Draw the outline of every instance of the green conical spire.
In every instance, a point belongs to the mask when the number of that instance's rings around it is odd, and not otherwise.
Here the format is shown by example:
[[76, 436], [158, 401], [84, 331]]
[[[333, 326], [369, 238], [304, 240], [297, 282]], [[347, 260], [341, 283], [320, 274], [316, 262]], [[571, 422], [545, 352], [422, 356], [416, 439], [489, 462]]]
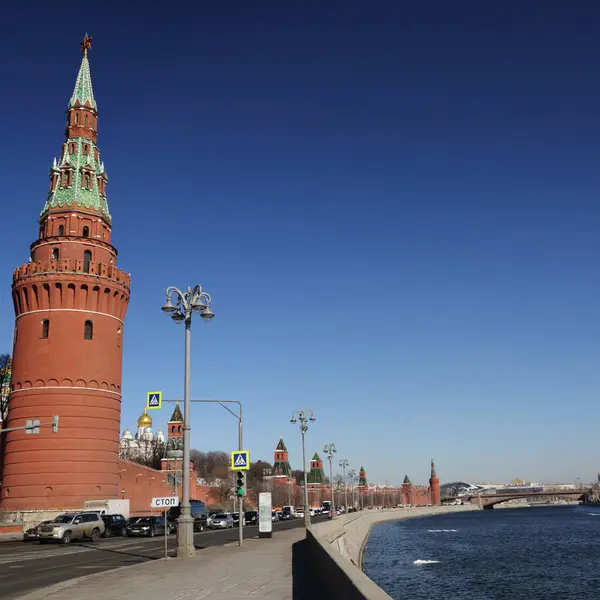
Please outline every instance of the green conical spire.
[[183, 416], [178, 403], [176, 403], [176, 405], [172, 415], [169, 422], [182, 422], [184, 421]]
[[[57, 175], [57, 184], [50, 189], [41, 217], [52, 209], [61, 208], [77, 208], [99, 212], [109, 224], [111, 218], [104, 189], [104, 185], [108, 180], [104, 166], [99, 157], [99, 150], [94, 140], [87, 137], [68, 137], [62, 148], [60, 160], [55, 160], [50, 173], [51, 179]], [[96, 104], [93, 95], [89, 64], [87, 57], [87, 50], [91, 45], [91, 39], [86, 35], [82, 44], [84, 55], [77, 78], [74, 91], [69, 104], [69, 111], [75, 110], [75, 106], [85, 106], [96, 111]], [[66, 180], [62, 175], [69, 171], [71, 176]], [[68, 136], [70, 136], [72, 129], [68, 127]], [[99, 179], [104, 181], [103, 185], [99, 185]]]
[[405, 477], [403, 483], [404, 484], [410, 484], [412, 485], [410, 480], [408, 476], [409, 475], [405, 475]]
[[74, 90], [68, 107], [72, 108], [78, 104], [85, 105], [87, 101], [89, 106], [96, 111], [97, 108], [94, 98], [89, 63], [87, 57], [87, 48], [85, 48], [83, 57], [76, 81]]

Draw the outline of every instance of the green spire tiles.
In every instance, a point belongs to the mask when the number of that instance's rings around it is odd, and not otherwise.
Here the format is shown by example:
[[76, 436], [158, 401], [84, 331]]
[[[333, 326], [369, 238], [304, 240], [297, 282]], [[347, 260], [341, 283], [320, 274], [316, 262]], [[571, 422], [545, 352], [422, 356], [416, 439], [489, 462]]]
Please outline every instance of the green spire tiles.
[[[50, 209], [80, 209], [101, 214], [109, 224], [111, 219], [106, 197], [103, 192], [105, 183], [108, 179], [96, 145], [93, 140], [86, 137], [69, 137], [64, 144], [61, 157], [52, 164], [50, 177], [57, 176], [57, 184], [49, 193], [41, 214], [42, 218]], [[77, 78], [74, 91], [69, 103], [69, 111], [77, 111], [84, 106], [97, 110], [93, 94], [87, 51], [91, 38], [86, 37], [87, 43]], [[70, 178], [66, 182], [63, 175], [70, 171]], [[68, 127], [69, 131], [78, 131], [77, 127]]]
[[405, 477], [403, 483], [404, 484], [408, 484], [412, 485], [412, 484], [408, 476], [409, 475], [405, 475]]
[[87, 54], [84, 54], [71, 99], [70, 100], [68, 108], [72, 108], [78, 104], [85, 105], [87, 101], [89, 107], [95, 110], [97, 109], [96, 103], [94, 99], [91, 78], [89, 63], [87, 58]]
[[[65, 185], [60, 181], [55, 189], [49, 192], [47, 200], [41, 213], [42, 216], [52, 208], [75, 207], [101, 213], [108, 222], [112, 221], [106, 198], [100, 191], [98, 184], [98, 175], [106, 176], [103, 166], [95, 157], [96, 146], [89, 140], [81, 138], [70, 138], [65, 145], [64, 153], [57, 165], [61, 172], [66, 167], [70, 167], [72, 173], [69, 185]], [[84, 167], [92, 168], [91, 177], [91, 189], [84, 188]], [[68, 148], [74, 144], [75, 153], [69, 154]], [[89, 146], [87, 155], [83, 152], [84, 144]], [[57, 169], [53, 165], [52, 170]]]

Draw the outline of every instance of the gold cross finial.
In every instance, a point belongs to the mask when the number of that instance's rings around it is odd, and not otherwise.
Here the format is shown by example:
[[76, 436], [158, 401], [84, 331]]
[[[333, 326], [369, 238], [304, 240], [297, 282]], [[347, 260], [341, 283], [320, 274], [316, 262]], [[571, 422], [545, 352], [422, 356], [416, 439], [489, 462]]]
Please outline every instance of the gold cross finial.
[[84, 54], [84, 56], [87, 56], [87, 50], [91, 48], [92, 39], [94, 39], [92, 37], [88, 37], [88, 34], [86, 33], [82, 42], [80, 42], [80, 45]]

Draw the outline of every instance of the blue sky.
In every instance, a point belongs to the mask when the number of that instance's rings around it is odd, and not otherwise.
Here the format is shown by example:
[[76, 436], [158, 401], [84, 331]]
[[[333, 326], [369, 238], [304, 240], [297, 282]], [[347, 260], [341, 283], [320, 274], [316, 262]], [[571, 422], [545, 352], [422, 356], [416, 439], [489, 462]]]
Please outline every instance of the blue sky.
[[[429, 456], [434, 454], [441, 479], [506, 480], [515, 477], [538, 480], [592, 479], [600, 466], [597, 440], [600, 339], [598, 312], [599, 142], [599, 9], [590, 3], [449, 3], [260, 2], [197, 2], [195, 7], [141, 3], [82, 3], [74, 10], [36, 3], [8, 8], [0, 25], [1, 75], [0, 115], [4, 210], [3, 249], [0, 260], [0, 339], [10, 352], [13, 318], [10, 285], [12, 269], [26, 261], [48, 186], [47, 171], [63, 140], [64, 113], [80, 63], [78, 42], [86, 31], [94, 38], [90, 59], [94, 89], [100, 112], [99, 144], [109, 177], [108, 194], [120, 267], [132, 273], [132, 295], [125, 327], [123, 426], [134, 427], [148, 390], [161, 389], [169, 399], [182, 396], [183, 331], [160, 313], [165, 286], [203, 284], [213, 297], [214, 322], [194, 322], [192, 397], [237, 399], [245, 403], [245, 444], [254, 459], [269, 459], [280, 435], [284, 436], [294, 468], [301, 465], [299, 430], [288, 422], [292, 409], [313, 408], [318, 418], [307, 434], [309, 455], [331, 441], [356, 470], [362, 463], [370, 479], [398, 483], [407, 471], [415, 483], [427, 481]], [[191, 415], [195, 448], [233, 450], [237, 439], [234, 419], [218, 406], [197, 406]], [[155, 425], [165, 425], [168, 413], [155, 414]]]

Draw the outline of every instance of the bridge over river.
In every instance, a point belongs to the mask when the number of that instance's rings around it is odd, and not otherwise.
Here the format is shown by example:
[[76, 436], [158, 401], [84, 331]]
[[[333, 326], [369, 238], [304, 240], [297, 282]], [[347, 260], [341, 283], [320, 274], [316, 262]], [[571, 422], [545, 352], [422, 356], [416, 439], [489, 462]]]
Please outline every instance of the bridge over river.
[[458, 497], [451, 497], [442, 498], [443, 501], [452, 500], [469, 500], [471, 504], [475, 504], [484, 509], [491, 509], [497, 504], [511, 500], [520, 499], [528, 499], [544, 497], [550, 499], [563, 499], [573, 501], [582, 500], [587, 492], [583, 490], [569, 490], [551, 491], [525, 492], [521, 491], [517, 492], [511, 492], [508, 488], [494, 493], [479, 493], [465, 494]]

